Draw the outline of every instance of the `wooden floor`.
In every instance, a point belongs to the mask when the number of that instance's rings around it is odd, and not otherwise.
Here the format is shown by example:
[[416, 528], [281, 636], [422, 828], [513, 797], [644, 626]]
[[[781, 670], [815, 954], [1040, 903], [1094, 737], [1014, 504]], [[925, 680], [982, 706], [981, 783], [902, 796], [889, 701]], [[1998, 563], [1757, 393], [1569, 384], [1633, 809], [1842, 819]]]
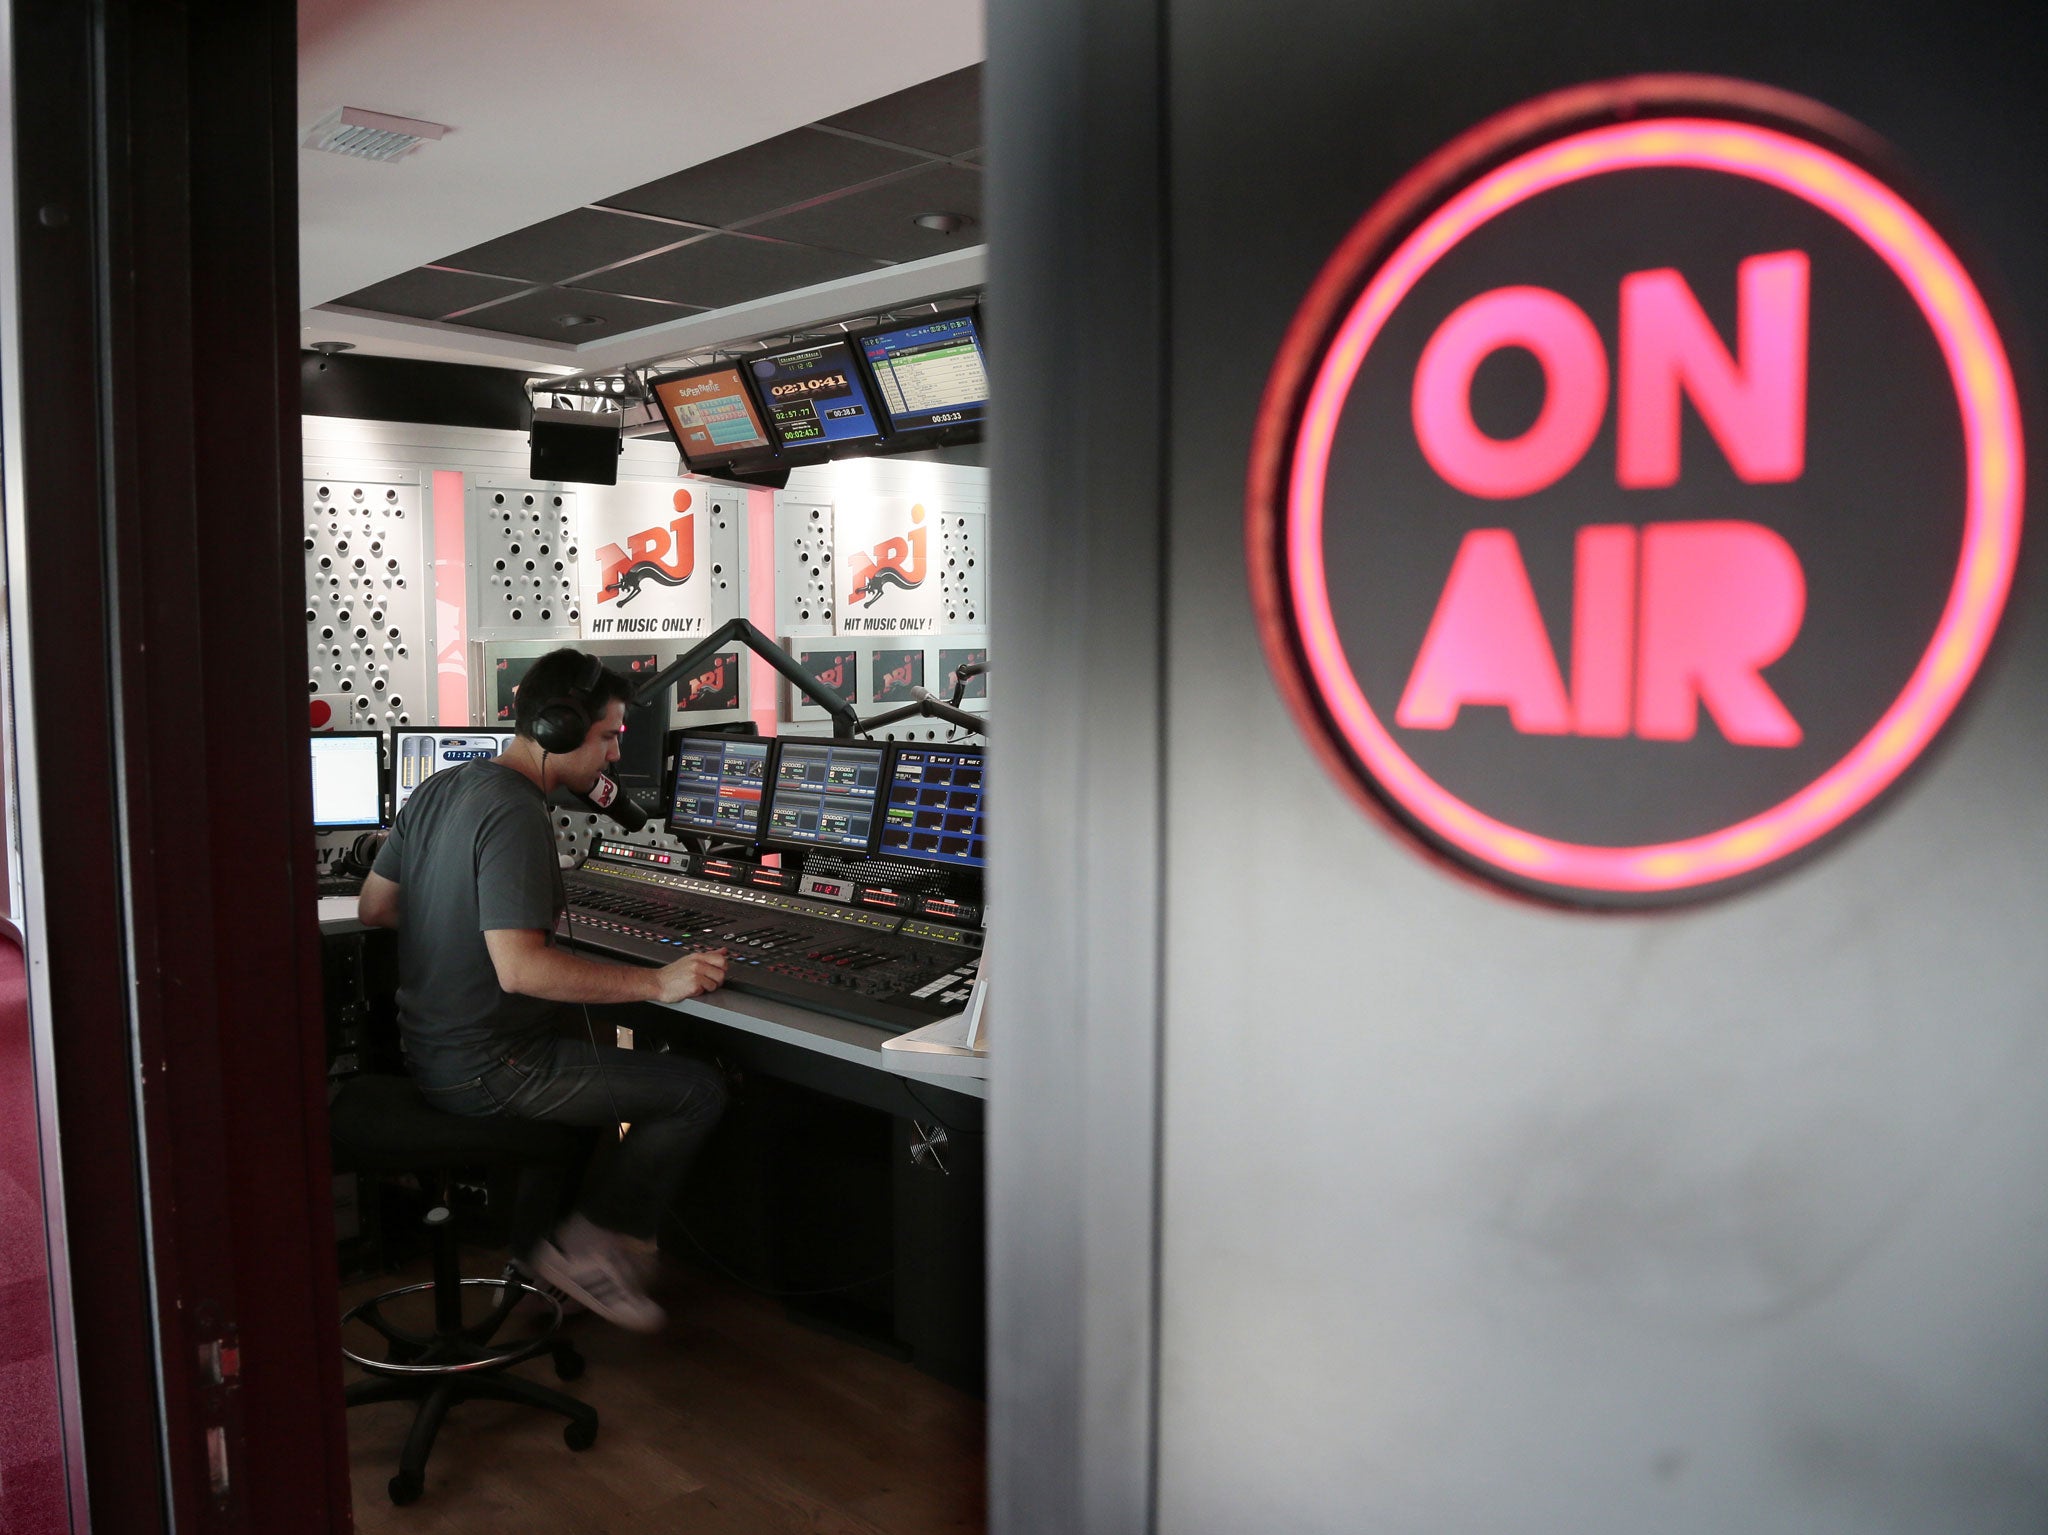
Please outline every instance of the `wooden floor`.
[[[577, 1454], [565, 1447], [556, 1415], [510, 1404], [471, 1401], [449, 1414], [428, 1464], [426, 1493], [412, 1506], [395, 1508], [385, 1493], [414, 1411], [411, 1403], [379, 1403], [349, 1412], [355, 1520], [366, 1535], [397, 1531], [452, 1535], [693, 1535], [699, 1531], [727, 1535], [956, 1535], [985, 1529], [985, 1411], [982, 1403], [888, 1357], [790, 1321], [779, 1303], [744, 1292], [698, 1270], [671, 1264], [658, 1293], [671, 1314], [669, 1329], [653, 1339], [631, 1335], [585, 1315], [570, 1322], [570, 1335], [589, 1363], [582, 1379], [560, 1387], [597, 1408], [602, 1423], [595, 1447]], [[345, 1289], [344, 1306], [380, 1290], [427, 1277], [425, 1267]], [[518, 1366], [518, 1373], [558, 1386], [547, 1360]], [[473, 1276], [491, 1271], [488, 1257], [468, 1251], [463, 1270]], [[365, 1338], [351, 1329], [350, 1345], [367, 1352]]]

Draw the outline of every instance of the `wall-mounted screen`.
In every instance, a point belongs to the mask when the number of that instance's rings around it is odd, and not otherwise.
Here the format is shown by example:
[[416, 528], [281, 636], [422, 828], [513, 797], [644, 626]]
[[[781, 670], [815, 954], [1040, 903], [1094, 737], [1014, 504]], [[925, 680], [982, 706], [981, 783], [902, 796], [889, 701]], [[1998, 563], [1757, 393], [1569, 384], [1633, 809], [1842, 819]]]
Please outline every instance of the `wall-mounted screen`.
[[967, 312], [879, 330], [855, 338], [871, 370], [891, 432], [902, 433], [980, 422], [986, 413], [988, 386], [981, 338], [974, 314]]
[[749, 364], [780, 443], [786, 446], [823, 445], [878, 437], [883, 430], [875, 415], [849, 345], [841, 340], [755, 359]]
[[751, 842], [759, 839], [769, 773], [776, 743], [772, 739], [687, 730], [676, 732], [675, 783], [666, 825], [671, 833], [713, 835]]
[[975, 869], [984, 868], [984, 756], [980, 748], [955, 746], [938, 747], [899, 744], [891, 771], [880, 855]]
[[879, 824], [882, 787], [888, 752], [887, 744], [785, 738], [780, 742], [763, 840], [769, 844], [803, 850], [821, 849], [864, 855], [871, 851]]
[[320, 830], [367, 829], [381, 826], [383, 789], [382, 768], [383, 732], [334, 732], [314, 734], [310, 739], [314, 827]]
[[687, 464], [695, 471], [724, 466], [733, 460], [766, 453], [771, 445], [767, 427], [737, 364], [726, 364], [654, 380], [652, 388], [657, 404]]
[[501, 755], [514, 738], [513, 730], [470, 726], [394, 727], [392, 733], [392, 760], [393, 782], [392, 813], [394, 820], [415, 788], [435, 771]]
[[912, 696], [912, 690], [925, 685], [925, 652], [921, 649], [886, 648], [877, 650], [873, 657], [873, 699], [877, 704], [906, 703]]

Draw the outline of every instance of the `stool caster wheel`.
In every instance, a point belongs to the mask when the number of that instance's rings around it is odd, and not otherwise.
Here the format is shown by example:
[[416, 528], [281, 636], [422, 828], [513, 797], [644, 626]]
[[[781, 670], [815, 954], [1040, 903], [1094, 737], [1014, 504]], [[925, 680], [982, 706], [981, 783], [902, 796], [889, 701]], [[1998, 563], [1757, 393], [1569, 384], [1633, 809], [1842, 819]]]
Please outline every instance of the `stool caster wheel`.
[[390, 1501], [396, 1506], [405, 1506], [417, 1501], [424, 1489], [423, 1476], [401, 1472], [390, 1479], [387, 1486]]
[[572, 1345], [560, 1344], [553, 1351], [553, 1365], [557, 1377], [564, 1381], [573, 1381], [585, 1374], [586, 1363], [583, 1357]]
[[597, 1424], [593, 1422], [572, 1421], [565, 1426], [563, 1433], [564, 1442], [570, 1450], [580, 1452], [588, 1449], [593, 1446], [597, 1435]]

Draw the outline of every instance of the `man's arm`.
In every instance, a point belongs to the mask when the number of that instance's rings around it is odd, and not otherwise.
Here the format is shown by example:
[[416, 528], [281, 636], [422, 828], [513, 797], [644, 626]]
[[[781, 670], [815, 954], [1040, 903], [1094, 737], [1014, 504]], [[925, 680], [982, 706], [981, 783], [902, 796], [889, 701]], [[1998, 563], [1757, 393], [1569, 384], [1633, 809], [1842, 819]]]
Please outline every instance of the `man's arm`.
[[396, 928], [399, 924], [399, 883], [372, 871], [365, 876], [363, 888], [358, 898], [358, 920], [369, 926], [388, 928]]
[[490, 929], [483, 934], [501, 988], [508, 992], [558, 1002], [605, 1003], [643, 1001], [676, 1002], [717, 988], [725, 978], [727, 959], [722, 950], [690, 954], [659, 968], [600, 962], [549, 944], [545, 932], [527, 929]]

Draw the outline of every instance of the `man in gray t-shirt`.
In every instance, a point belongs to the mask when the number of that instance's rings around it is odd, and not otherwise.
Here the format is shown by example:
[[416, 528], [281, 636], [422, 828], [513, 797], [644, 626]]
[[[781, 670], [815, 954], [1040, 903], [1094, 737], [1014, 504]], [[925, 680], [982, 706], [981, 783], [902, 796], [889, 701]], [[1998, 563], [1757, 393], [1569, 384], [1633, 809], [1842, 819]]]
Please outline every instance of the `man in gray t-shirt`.
[[630, 1124], [605, 1175], [588, 1178], [578, 1212], [518, 1259], [530, 1272], [621, 1325], [651, 1332], [665, 1319], [643, 1287], [661, 1211], [724, 1107], [725, 1084], [715, 1067], [680, 1054], [622, 1050], [561, 1032], [562, 1004], [682, 1000], [722, 985], [727, 959], [721, 951], [694, 952], [658, 969], [595, 960], [555, 946], [553, 929], [566, 901], [545, 797], [558, 788], [588, 795], [604, 767], [617, 760], [630, 684], [592, 657], [561, 649], [533, 663], [517, 694], [514, 743], [497, 758], [435, 773], [413, 792], [377, 858], [359, 899], [360, 920], [399, 932], [399, 1019], [414, 1077], [430, 1103], [466, 1115], [504, 1114], [582, 1126]]

